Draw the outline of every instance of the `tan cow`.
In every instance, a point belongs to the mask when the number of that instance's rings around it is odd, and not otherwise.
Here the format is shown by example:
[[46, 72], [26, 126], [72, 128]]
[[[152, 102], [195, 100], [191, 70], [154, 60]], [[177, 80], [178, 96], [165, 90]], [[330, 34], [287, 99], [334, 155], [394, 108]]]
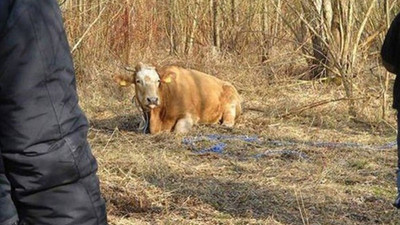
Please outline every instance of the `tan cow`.
[[233, 127], [235, 120], [241, 113], [241, 102], [239, 94], [232, 84], [221, 80], [213, 76], [198, 71], [175, 66], [167, 66], [160, 69], [140, 63], [136, 66], [134, 74], [130, 77], [117, 76], [113, 79], [122, 86], [128, 86], [133, 83], [135, 84], [136, 99], [143, 111], [149, 115], [149, 129], [151, 134], [159, 133], [164, 131], [169, 132], [174, 131], [178, 133], [183, 133], [189, 131], [194, 124], [214, 124], [222, 122], [222, 124], [228, 127]]

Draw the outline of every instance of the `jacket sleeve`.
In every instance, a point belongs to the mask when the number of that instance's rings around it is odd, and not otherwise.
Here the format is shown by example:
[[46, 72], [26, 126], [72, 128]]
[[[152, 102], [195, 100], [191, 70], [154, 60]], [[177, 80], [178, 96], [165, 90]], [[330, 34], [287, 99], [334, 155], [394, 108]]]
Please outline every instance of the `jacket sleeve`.
[[[0, 225], [10, 225], [15, 223], [18, 219], [17, 211], [11, 197], [11, 189], [10, 184], [5, 174], [3, 160], [1, 154], [1, 148], [0, 151]], [[0, 36], [2, 35], [3, 31], [8, 19], [11, 4], [11, 0], [0, 0]]]
[[384, 66], [389, 72], [393, 73], [397, 73], [399, 69], [400, 65], [399, 59], [400, 53], [400, 42], [399, 44], [400, 38], [400, 13], [399, 13], [392, 22], [388, 31], [385, 37], [384, 42], [382, 46], [381, 52], [382, 62]]
[[9, 14], [10, 7], [12, 3], [11, 0], [0, 0], [0, 36], [6, 24]]

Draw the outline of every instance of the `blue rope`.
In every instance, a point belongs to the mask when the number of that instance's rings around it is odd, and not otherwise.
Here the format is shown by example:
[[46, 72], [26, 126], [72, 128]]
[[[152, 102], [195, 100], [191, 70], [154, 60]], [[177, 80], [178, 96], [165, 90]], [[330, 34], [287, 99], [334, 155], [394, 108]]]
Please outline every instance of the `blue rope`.
[[[351, 142], [347, 143], [325, 142], [313, 142], [309, 141], [305, 142], [295, 141], [288, 141], [270, 140], [263, 142], [258, 136], [236, 135], [230, 135], [210, 134], [208, 135], [200, 135], [192, 137], [185, 137], [182, 141], [183, 145], [188, 145], [195, 153], [201, 155], [209, 153], [224, 154], [224, 151], [227, 146], [228, 145], [222, 141], [231, 141], [233, 140], [246, 142], [251, 143], [266, 144], [285, 147], [286, 146], [291, 146], [304, 145], [321, 148], [354, 148], [370, 150], [377, 150], [379, 151], [392, 149], [398, 145], [396, 141], [391, 142], [381, 145], [366, 145], [358, 143], [353, 143]], [[264, 157], [274, 155], [286, 155], [295, 156], [301, 159], [310, 160], [306, 153], [296, 150], [283, 149], [285, 150], [267, 150], [263, 153], [257, 154], [252, 157], [258, 159]], [[197, 143], [203, 141], [217, 142], [210, 147], [204, 148], [198, 147]]]
[[[196, 154], [201, 154], [212, 153], [223, 154], [223, 152], [227, 144], [223, 142], [220, 141], [225, 140], [229, 141], [234, 140], [240, 140], [246, 142], [258, 142], [260, 141], [258, 137], [254, 136], [238, 135], [224, 135], [214, 134], [210, 134], [208, 135], [203, 135], [192, 137], [187, 137], [183, 139], [182, 143], [191, 147], [191, 149], [195, 151]], [[212, 141], [217, 142], [217, 143], [208, 148], [197, 148], [196, 143], [201, 141]]]
[[293, 141], [283, 141], [271, 140], [273, 141], [268, 141], [268, 143], [276, 146], [289, 146], [300, 145], [300, 144], [314, 147], [323, 148], [354, 148], [370, 150], [389, 150], [395, 148], [397, 145], [397, 141], [388, 142], [388, 143], [381, 145], [368, 145], [357, 143], [350, 142], [346, 143], [332, 142], [315, 142], [309, 141], [305, 142]]
[[226, 144], [224, 143], [216, 143], [218, 144], [211, 146], [213, 147], [202, 149], [204, 150], [197, 151], [197, 154], [215, 153], [219, 154], [223, 154], [224, 149], [226, 146]]
[[241, 140], [247, 142], [258, 142], [261, 140], [256, 136], [236, 135], [224, 135], [214, 134], [211, 134], [207, 135], [201, 135], [193, 137], [187, 137], [183, 139], [183, 144], [190, 145], [200, 141], [210, 141], [229, 140]]

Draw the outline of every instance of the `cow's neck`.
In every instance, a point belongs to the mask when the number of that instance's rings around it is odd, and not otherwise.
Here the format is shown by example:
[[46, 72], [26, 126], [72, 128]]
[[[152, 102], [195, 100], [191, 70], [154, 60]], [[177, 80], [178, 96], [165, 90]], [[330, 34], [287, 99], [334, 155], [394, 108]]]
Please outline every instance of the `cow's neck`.
[[155, 108], [150, 110], [149, 115], [150, 129], [151, 133], [156, 132], [160, 132], [162, 129], [162, 125], [164, 121], [165, 123], [166, 118], [168, 101], [169, 99], [169, 90], [167, 87], [164, 87], [160, 88], [160, 96], [159, 96], [161, 103], [161, 105]]

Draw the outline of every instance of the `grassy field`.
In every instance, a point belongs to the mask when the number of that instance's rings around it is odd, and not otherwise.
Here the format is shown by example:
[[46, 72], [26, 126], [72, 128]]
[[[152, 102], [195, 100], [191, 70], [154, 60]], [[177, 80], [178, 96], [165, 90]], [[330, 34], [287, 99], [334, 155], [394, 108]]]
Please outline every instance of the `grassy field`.
[[[230, 130], [217, 126], [198, 126], [190, 133], [183, 136], [173, 134], [147, 135], [137, 131], [140, 115], [130, 100], [133, 95], [133, 88], [119, 88], [111, 79], [112, 74], [125, 72], [117, 68], [112, 72], [97, 72], [114, 65], [93, 65], [87, 68], [97, 77], [90, 85], [80, 87], [81, 104], [91, 122], [89, 139], [98, 162], [102, 190], [107, 201], [110, 224], [336, 224], [399, 224], [398, 218], [400, 213], [390, 206], [395, 196], [395, 176], [396, 148], [383, 150], [358, 147], [322, 146], [310, 145], [305, 142], [355, 143], [377, 146], [396, 140], [395, 111], [391, 110], [387, 120], [379, 119], [376, 99], [371, 98], [360, 102], [359, 116], [355, 118], [348, 116], [346, 101], [330, 101], [343, 95], [343, 89], [333, 84], [311, 81], [295, 81], [283, 78], [272, 84], [253, 68], [230, 66], [226, 63], [212, 65], [188, 65], [231, 81], [237, 86], [245, 102], [245, 110], [235, 127]], [[227, 145], [223, 153], [196, 154], [195, 150], [182, 143], [184, 138], [200, 136], [207, 134], [246, 135], [259, 137], [256, 143], [237, 140], [223, 140]], [[302, 152], [308, 156], [307, 160], [291, 155], [271, 155], [257, 158], [253, 157], [268, 150], [292, 150]], [[216, 143], [202, 140], [196, 147], [204, 148]], [[281, 146], [273, 141], [283, 141]], [[289, 144], [285, 141], [292, 141], [296, 144]]]
[[[391, 205], [396, 195], [395, 174], [397, 159], [396, 147], [379, 148], [396, 140], [396, 111], [390, 108], [394, 75], [386, 73], [380, 63], [379, 52], [388, 25], [400, 7], [398, 0], [369, 1], [255, 0], [208, 0], [68, 0], [60, 2], [75, 64], [80, 102], [90, 121], [89, 142], [98, 161], [102, 192], [107, 202], [109, 223], [113, 225], [148, 224], [392, 224], [399, 224], [400, 213]], [[202, 71], [231, 82], [236, 86], [244, 100], [244, 112], [232, 130], [218, 126], [196, 126], [190, 133], [183, 135], [169, 134], [151, 135], [139, 133], [140, 113], [131, 102], [135, 88], [119, 88], [111, 78], [116, 75], [129, 75], [122, 67], [134, 65], [139, 62], [162, 65], [174, 64]], [[219, 141], [207, 140], [196, 142], [195, 148], [184, 143], [187, 139], [219, 134], [234, 138]], [[199, 150], [221, 143], [226, 145], [223, 152], [199, 154]], [[239, 140], [243, 135], [255, 138], [254, 142]], [[286, 151], [294, 154], [278, 154]]]

